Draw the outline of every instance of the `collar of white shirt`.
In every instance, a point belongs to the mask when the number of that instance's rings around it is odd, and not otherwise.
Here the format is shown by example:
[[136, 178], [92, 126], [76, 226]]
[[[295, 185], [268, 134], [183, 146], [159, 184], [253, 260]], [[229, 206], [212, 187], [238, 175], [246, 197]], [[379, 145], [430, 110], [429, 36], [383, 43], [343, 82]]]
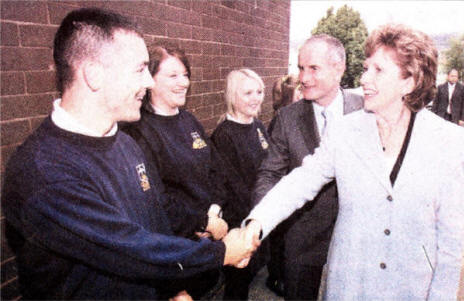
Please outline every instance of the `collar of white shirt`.
[[319, 132], [320, 134], [324, 125], [324, 120], [321, 113], [325, 110], [329, 114], [331, 119], [336, 118], [338, 118], [344, 115], [344, 108], [343, 95], [341, 90], [339, 88], [339, 90], [335, 98], [329, 106], [325, 107], [320, 105], [315, 102], [313, 102], [316, 119], [317, 124], [318, 126]]
[[116, 134], [118, 127], [116, 122], [109, 132], [103, 136], [88, 128], [84, 125], [79, 123], [73, 116], [64, 110], [61, 106], [61, 100], [60, 98], [53, 101], [53, 110], [51, 114], [51, 119], [54, 124], [60, 128], [67, 131], [88, 136], [95, 137], [107, 137], [112, 136]]
[[253, 119], [252, 121], [248, 123], [244, 123], [244, 122], [238, 120], [228, 113], [226, 115], [226, 119], [240, 124], [249, 124], [253, 123]]
[[179, 108], [175, 108], [175, 110], [174, 114], [168, 112], [152, 104], [149, 104], [153, 110], [154, 113], [161, 116], [174, 116], [179, 114]]

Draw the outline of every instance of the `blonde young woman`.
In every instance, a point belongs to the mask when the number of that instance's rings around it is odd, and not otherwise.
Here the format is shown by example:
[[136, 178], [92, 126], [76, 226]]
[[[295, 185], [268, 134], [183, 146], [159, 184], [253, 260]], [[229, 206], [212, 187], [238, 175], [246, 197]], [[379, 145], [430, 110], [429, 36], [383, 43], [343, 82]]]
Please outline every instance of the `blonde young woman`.
[[[264, 84], [260, 76], [250, 69], [232, 70], [226, 78], [225, 99], [227, 107], [227, 112], [224, 119], [218, 126], [212, 136], [212, 140], [221, 156], [226, 163], [226, 172], [229, 178], [233, 179], [241, 192], [243, 201], [228, 205], [226, 219], [231, 227], [239, 226], [241, 221], [249, 212], [251, 208], [251, 193], [256, 178], [257, 170], [269, 147], [267, 132], [263, 124], [257, 119], [264, 97]], [[226, 268], [226, 282], [224, 300], [247, 300], [249, 285], [258, 270], [263, 264], [264, 254], [257, 254], [246, 269], [240, 270], [233, 268]]]

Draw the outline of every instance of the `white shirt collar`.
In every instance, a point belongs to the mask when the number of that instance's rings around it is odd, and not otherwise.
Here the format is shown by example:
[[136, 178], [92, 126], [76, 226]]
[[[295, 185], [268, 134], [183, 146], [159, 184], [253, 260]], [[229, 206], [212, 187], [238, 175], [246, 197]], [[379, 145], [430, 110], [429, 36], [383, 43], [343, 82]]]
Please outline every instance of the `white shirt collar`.
[[54, 124], [60, 128], [67, 131], [88, 136], [95, 137], [105, 137], [112, 136], [116, 134], [118, 128], [117, 123], [114, 124], [110, 131], [106, 134], [102, 136], [102, 135], [88, 128], [84, 125], [79, 123], [73, 116], [64, 110], [61, 106], [61, 100], [60, 98], [53, 101], [53, 110], [51, 114], [51, 119]]
[[329, 106], [325, 107], [320, 105], [313, 101], [314, 112], [315, 111], [316, 122], [318, 126], [319, 133], [322, 135], [322, 130], [324, 126], [325, 121], [321, 113], [325, 110], [325, 111], [330, 117], [326, 117], [331, 120], [335, 118], [336, 119], [342, 117], [344, 114], [344, 106], [343, 95], [340, 89], [339, 89], [337, 94], [335, 98]]
[[228, 113], [226, 115], [226, 119], [240, 124], [249, 124], [253, 123], [253, 119], [252, 122], [246, 123], [243, 122], [238, 120]]
[[343, 95], [340, 89], [339, 89], [335, 98], [329, 106], [325, 107], [322, 106], [313, 101], [313, 103], [316, 113], [316, 115], [320, 115], [320, 113], [324, 110], [330, 112], [331, 116], [338, 117], [340, 117], [344, 115], [344, 108]]
[[179, 114], [179, 108], [176, 108], [175, 113], [176, 114], [167, 113], [167, 112], [152, 104], [149, 104], [152, 108], [155, 113], [155, 114], [163, 116], [174, 116], [178, 114]]

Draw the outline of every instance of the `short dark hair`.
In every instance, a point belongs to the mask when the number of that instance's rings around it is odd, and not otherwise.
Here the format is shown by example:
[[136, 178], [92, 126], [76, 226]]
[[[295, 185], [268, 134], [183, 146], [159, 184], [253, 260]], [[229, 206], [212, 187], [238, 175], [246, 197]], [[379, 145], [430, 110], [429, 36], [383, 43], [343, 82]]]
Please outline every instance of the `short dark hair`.
[[107, 43], [113, 40], [115, 31], [122, 30], [135, 33], [140, 36], [143, 36], [135, 24], [128, 18], [114, 12], [109, 11], [96, 8], [82, 8], [71, 12], [64, 18], [55, 35], [53, 55], [56, 68], [56, 77], [57, 89], [61, 93], [68, 88], [74, 79], [75, 64], [86, 58], [97, 58], [100, 54], [100, 50], [103, 43]]
[[[183, 50], [176, 48], [165, 47], [159, 46], [150, 46], [148, 52], [149, 50], [149, 59], [148, 70], [153, 78], [159, 71], [160, 64], [170, 56], [174, 57], [180, 60], [183, 64], [186, 69], [189, 80], [191, 76], [191, 72], [190, 65], [188, 59]], [[150, 103], [151, 97], [151, 92], [149, 88], [144, 96], [143, 103]]]
[[423, 108], [428, 101], [434, 98], [436, 89], [435, 87], [438, 59], [438, 53], [431, 38], [425, 34], [421, 32], [399, 24], [387, 24], [372, 32], [367, 39], [365, 46], [365, 54], [367, 59], [381, 47], [386, 47], [394, 52], [396, 63], [401, 70], [403, 78], [413, 77], [415, 84], [413, 91], [403, 97], [404, 104], [412, 111], [416, 112]]

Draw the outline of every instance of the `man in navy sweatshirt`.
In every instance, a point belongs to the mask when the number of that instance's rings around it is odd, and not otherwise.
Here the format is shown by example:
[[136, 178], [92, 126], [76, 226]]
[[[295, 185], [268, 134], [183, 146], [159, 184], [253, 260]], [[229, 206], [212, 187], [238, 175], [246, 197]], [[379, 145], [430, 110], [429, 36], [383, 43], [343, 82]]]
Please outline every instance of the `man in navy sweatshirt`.
[[2, 204], [6, 220], [6, 233], [9, 243], [16, 255], [21, 293], [25, 299], [159, 299], [174, 296], [164, 291], [167, 283], [189, 277], [195, 274], [224, 265], [243, 265], [255, 245], [245, 245], [244, 231], [233, 230], [221, 241], [215, 242], [205, 239], [194, 241], [173, 236], [167, 219], [160, 205], [160, 181], [156, 171], [146, 169], [147, 163], [135, 142], [117, 129], [117, 121], [134, 121], [140, 118], [139, 108], [146, 89], [154, 84], [147, 69], [148, 53], [142, 36], [128, 19], [108, 11], [86, 8], [71, 12], [65, 17], [56, 34], [54, 42], [54, 58], [56, 66], [58, 89], [63, 97], [54, 101], [53, 112], [11, 157], [7, 167], [2, 196]]

